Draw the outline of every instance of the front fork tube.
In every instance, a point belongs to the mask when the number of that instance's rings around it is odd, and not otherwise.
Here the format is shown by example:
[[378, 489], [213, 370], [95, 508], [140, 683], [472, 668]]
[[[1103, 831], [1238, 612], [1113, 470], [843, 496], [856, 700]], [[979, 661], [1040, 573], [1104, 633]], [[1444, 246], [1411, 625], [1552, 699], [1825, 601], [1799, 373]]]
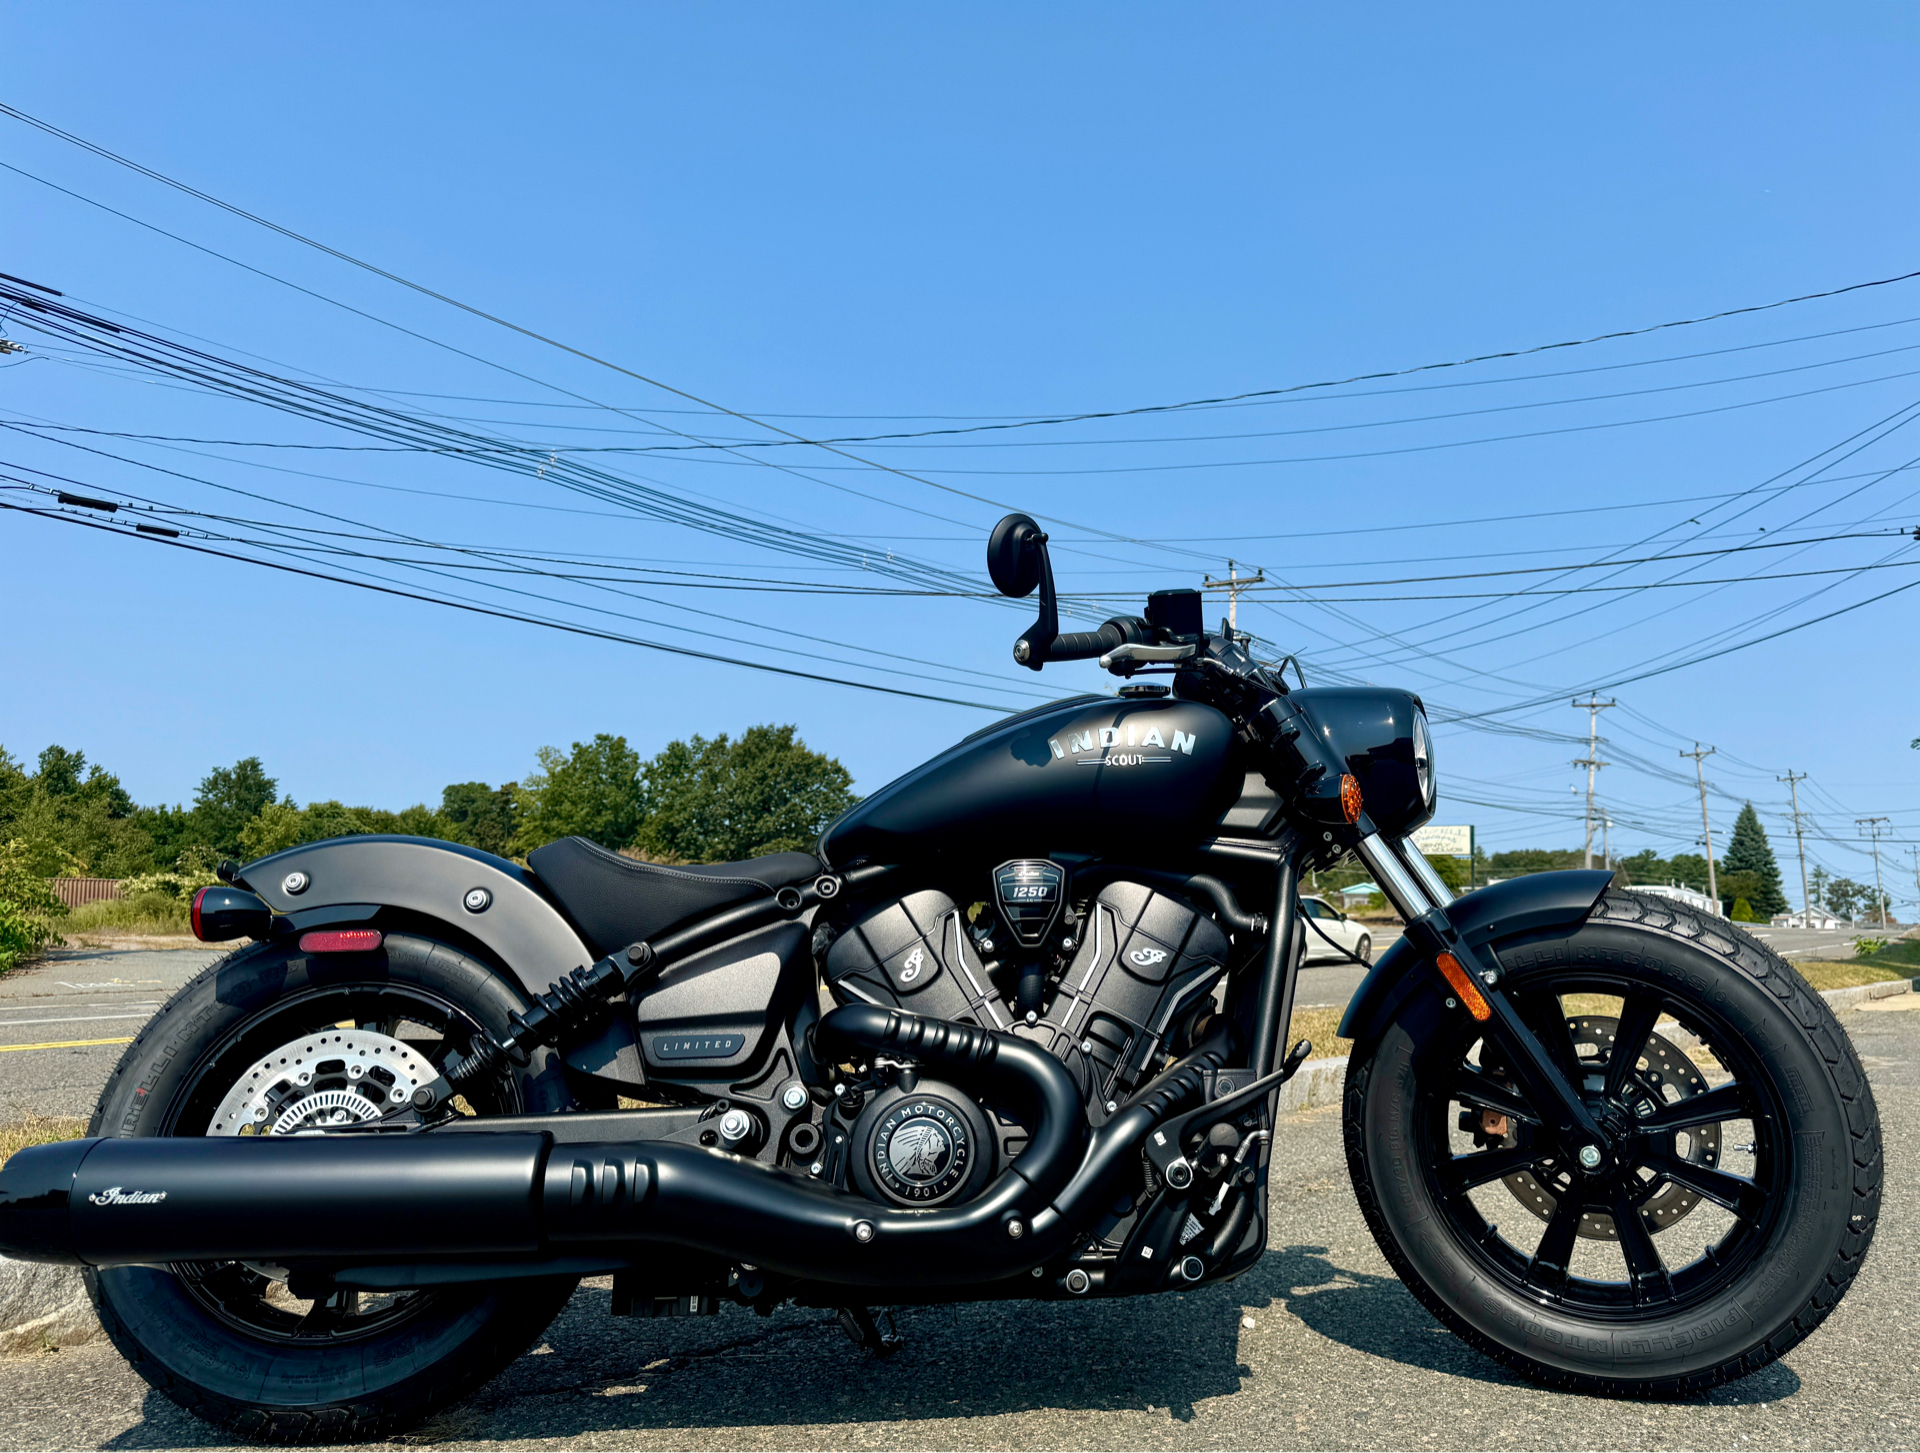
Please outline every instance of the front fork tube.
[[[1522, 1017], [1504, 987], [1504, 976], [1489, 947], [1465, 943], [1443, 909], [1451, 895], [1412, 843], [1391, 845], [1375, 835], [1362, 840], [1356, 851], [1402, 916], [1407, 939], [1440, 978], [1439, 957], [1449, 955], [1459, 964], [1488, 1010], [1484, 1033], [1504, 1054], [1507, 1066], [1528, 1101], [1542, 1117], [1542, 1128], [1569, 1160], [1590, 1174], [1612, 1164], [1616, 1152], [1615, 1139], [1593, 1116], [1574, 1077], [1578, 1069], [1553, 1053]], [[1470, 1004], [1461, 1004], [1461, 1012], [1470, 1012]]]

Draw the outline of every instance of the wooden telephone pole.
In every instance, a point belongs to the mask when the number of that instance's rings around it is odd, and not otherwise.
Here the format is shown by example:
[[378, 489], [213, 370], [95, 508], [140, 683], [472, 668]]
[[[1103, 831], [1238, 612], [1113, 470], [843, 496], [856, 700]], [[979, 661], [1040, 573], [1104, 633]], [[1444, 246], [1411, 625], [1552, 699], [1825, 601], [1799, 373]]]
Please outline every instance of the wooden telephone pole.
[[1597, 759], [1597, 715], [1599, 710], [1611, 708], [1618, 703], [1614, 700], [1600, 703], [1596, 693], [1591, 693], [1587, 702], [1574, 700], [1572, 706], [1590, 711], [1589, 751], [1585, 758], [1575, 760], [1573, 765], [1587, 767], [1587, 797], [1585, 821], [1585, 840], [1583, 852], [1583, 866], [1590, 869], [1593, 865], [1591, 852], [1594, 822], [1596, 774], [1598, 769], [1609, 764]]
[[1705, 848], [1709, 877], [1709, 894], [1718, 905], [1717, 883], [1703, 766], [1704, 758], [1717, 753], [1717, 748], [1701, 749], [1696, 740], [1696, 749], [1692, 752], [1681, 751], [1679, 755], [1695, 759], [1701, 799]]
[[1260, 569], [1253, 577], [1238, 577], [1236, 563], [1229, 558], [1229, 577], [1225, 580], [1218, 580], [1209, 576], [1202, 578], [1205, 589], [1225, 589], [1229, 594], [1228, 626], [1230, 634], [1239, 639], [1237, 628], [1237, 604], [1240, 593], [1251, 586], [1264, 583], [1264, 568]]

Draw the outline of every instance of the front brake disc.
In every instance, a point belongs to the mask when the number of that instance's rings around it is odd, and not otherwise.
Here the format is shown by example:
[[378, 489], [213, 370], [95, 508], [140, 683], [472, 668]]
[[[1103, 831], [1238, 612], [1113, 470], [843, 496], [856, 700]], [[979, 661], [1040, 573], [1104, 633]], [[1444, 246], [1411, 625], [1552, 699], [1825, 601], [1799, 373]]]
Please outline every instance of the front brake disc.
[[[1657, 1033], [1650, 1033], [1628, 1091], [1631, 1108], [1639, 1114], [1706, 1093], [1710, 1087], [1701, 1071], [1685, 1051]], [[1571, 1183], [1571, 1172], [1546, 1158], [1539, 1163], [1540, 1176], [1527, 1169], [1502, 1178], [1517, 1201], [1544, 1222], [1552, 1218], [1559, 1196]], [[1581, 1060], [1588, 1093], [1597, 1093], [1604, 1083], [1605, 1063], [1615, 1038], [1617, 1018], [1581, 1015], [1567, 1021]], [[1647, 1230], [1653, 1234], [1672, 1226], [1689, 1214], [1701, 1199], [1698, 1193], [1667, 1179], [1638, 1209]], [[1681, 1131], [1676, 1137], [1675, 1158], [1696, 1165], [1712, 1168], [1721, 1158], [1721, 1129], [1716, 1123]], [[1577, 1235], [1588, 1239], [1617, 1240], [1617, 1233], [1612, 1216], [1597, 1212], [1583, 1214]]]

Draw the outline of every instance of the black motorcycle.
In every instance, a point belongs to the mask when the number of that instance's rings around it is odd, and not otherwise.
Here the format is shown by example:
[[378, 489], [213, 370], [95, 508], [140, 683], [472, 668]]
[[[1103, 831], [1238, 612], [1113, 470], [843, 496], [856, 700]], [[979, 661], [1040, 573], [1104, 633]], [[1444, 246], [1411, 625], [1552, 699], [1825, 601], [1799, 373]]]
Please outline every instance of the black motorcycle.
[[892, 1346], [871, 1306], [981, 1299], [1083, 1299], [1181, 1291], [1243, 1274], [1267, 1246], [1276, 1092], [1312, 1049], [1282, 1046], [1311, 919], [1297, 910], [1300, 874], [1355, 854], [1406, 922], [1346, 1011], [1345, 1141], [1355, 1190], [1378, 1244], [1413, 1295], [1476, 1349], [1554, 1388], [1640, 1396], [1700, 1390], [1759, 1369], [1817, 1327], [1853, 1280], [1874, 1232], [1881, 1179], [1878, 1115], [1860, 1064], [1831, 1011], [1787, 963], [1733, 925], [1585, 871], [1526, 876], [1456, 898], [1408, 839], [1437, 801], [1431, 738], [1420, 699], [1389, 688], [1292, 688], [1228, 630], [1204, 632], [1198, 592], [1169, 590], [1093, 632], [1060, 634], [1045, 534], [1018, 514], [993, 530], [988, 567], [1000, 592], [1041, 602], [1013, 655], [1024, 666], [1093, 658], [1127, 684], [1024, 712], [976, 733], [842, 815], [807, 852], [689, 868], [635, 861], [573, 837], [533, 851], [527, 868], [455, 844], [400, 837], [334, 839], [224, 870], [192, 907], [203, 940], [253, 939], [188, 985], [143, 1029], [108, 1083], [86, 1139], [20, 1151], [0, 1172], [0, 1251], [81, 1266], [108, 1335], [153, 1385], [207, 1420], [277, 1442], [382, 1437], [468, 1394], [531, 1345], [584, 1276], [611, 1276], [614, 1315], [702, 1315], [727, 1304], [824, 1306], [877, 1353]]

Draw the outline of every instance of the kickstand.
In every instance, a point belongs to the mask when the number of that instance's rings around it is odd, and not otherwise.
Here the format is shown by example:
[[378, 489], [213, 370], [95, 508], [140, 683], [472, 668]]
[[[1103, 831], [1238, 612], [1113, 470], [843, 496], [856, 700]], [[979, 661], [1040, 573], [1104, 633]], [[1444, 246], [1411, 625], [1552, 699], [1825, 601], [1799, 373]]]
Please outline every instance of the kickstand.
[[903, 1339], [896, 1329], [891, 1313], [882, 1313], [885, 1331], [867, 1307], [842, 1307], [838, 1313], [838, 1323], [849, 1339], [857, 1345], [870, 1351], [877, 1357], [885, 1357], [900, 1349]]

